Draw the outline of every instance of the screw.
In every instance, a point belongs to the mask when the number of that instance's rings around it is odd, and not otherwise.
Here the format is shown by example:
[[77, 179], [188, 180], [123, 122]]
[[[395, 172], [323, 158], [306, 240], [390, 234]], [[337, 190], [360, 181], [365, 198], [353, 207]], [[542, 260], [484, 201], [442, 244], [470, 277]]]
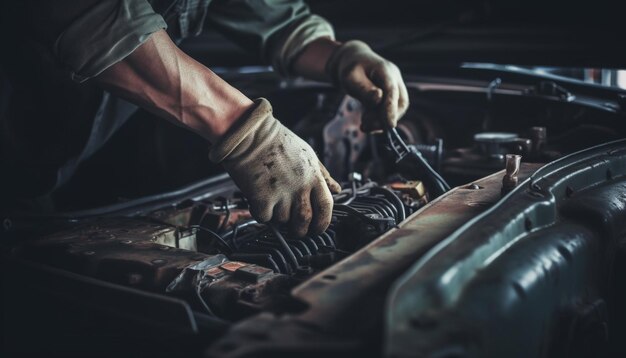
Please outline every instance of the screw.
[[506, 156], [505, 174], [502, 181], [502, 193], [503, 195], [509, 192], [517, 186], [518, 182], [518, 175], [520, 168], [522, 155], [508, 154]]

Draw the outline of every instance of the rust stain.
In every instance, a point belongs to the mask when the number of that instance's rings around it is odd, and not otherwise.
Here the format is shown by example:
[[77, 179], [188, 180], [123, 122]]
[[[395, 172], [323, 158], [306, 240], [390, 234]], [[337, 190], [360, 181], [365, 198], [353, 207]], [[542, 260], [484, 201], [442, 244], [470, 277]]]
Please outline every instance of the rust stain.
[[242, 267], [248, 266], [248, 264], [242, 262], [232, 261], [223, 264], [219, 267], [227, 271], [232, 272], [233, 272]]

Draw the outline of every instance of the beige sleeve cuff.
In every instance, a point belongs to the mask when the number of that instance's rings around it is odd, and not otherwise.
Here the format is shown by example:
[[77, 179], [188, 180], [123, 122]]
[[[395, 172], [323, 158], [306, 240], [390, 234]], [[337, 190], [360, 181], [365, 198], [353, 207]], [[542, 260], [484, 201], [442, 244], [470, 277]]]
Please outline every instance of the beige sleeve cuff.
[[72, 79], [80, 83], [99, 74], [112, 65], [120, 61], [130, 54], [147, 40], [152, 33], [168, 27], [162, 17], [154, 11], [147, 0], [118, 0], [116, 1], [100, 1], [71, 24], [57, 39], [54, 46], [54, 52], [58, 60], [69, 69]]
[[291, 69], [293, 62], [309, 43], [317, 39], [323, 37], [327, 37], [333, 40], [335, 39], [334, 29], [330, 23], [322, 17], [315, 15], [310, 15], [301, 21], [286, 34], [282, 36], [272, 48], [269, 54], [269, 59], [273, 66], [274, 70], [284, 77], [289, 77], [294, 75]]

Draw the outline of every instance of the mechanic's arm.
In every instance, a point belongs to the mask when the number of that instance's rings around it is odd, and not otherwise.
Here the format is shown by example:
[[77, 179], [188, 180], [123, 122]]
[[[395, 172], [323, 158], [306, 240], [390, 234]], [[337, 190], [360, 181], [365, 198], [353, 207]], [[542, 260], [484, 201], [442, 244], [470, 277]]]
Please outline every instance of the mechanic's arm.
[[254, 106], [253, 101], [231, 86], [210, 70], [187, 55], [176, 46], [163, 29], [152, 34], [149, 39], [124, 59], [110, 67], [94, 78], [100, 85], [115, 94], [124, 98], [161, 117], [190, 129], [214, 143], [226, 133], [236, 120]]
[[252, 101], [220, 78], [211, 71], [182, 52], [171, 40], [164, 30], [152, 34], [149, 39], [122, 60], [95, 77], [96, 81], [111, 92], [135, 103], [162, 117], [193, 130], [213, 143], [210, 153], [211, 160], [222, 163], [249, 201], [252, 215], [261, 222], [289, 223], [293, 232], [300, 237], [308, 233], [320, 233], [328, 227], [332, 213], [332, 200], [331, 191], [339, 191], [340, 187], [330, 176], [318, 159], [310, 146], [273, 117], [271, 105], [264, 99]]
[[258, 54], [273, 65], [274, 69], [283, 76], [301, 76], [312, 79], [332, 82], [363, 103], [365, 107], [362, 129], [366, 131], [381, 129], [388, 126], [395, 127], [398, 120], [407, 110], [409, 103], [408, 94], [399, 70], [395, 65], [376, 54], [365, 43], [358, 41], [349, 41], [342, 44], [334, 40], [334, 30], [326, 20], [312, 13], [303, 0], [230, 0], [213, 2], [206, 15], [209, 24], [243, 47]]
[[308, 44], [297, 58], [292, 63], [292, 73], [308, 78], [324, 81], [331, 81], [362, 102], [365, 108], [362, 120], [362, 130], [367, 131], [382, 129], [387, 126], [395, 127], [399, 119], [407, 110], [409, 103], [408, 93], [399, 70], [396, 65], [386, 60], [375, 53], [364, 43], [360, 41], [349, 41], [343, 44], [326, 37], [321, 37]]

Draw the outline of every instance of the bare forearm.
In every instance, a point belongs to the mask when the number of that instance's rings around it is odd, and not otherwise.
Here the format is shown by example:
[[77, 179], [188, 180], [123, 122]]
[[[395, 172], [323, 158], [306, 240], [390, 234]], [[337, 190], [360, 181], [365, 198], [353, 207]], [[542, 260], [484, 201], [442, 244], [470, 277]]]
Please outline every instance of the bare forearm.
[[252, 101], [207, 68], [182, 52], [171, 40], [164, 30], [155, 33], [141, 46], [122, 61], [112, 66], [95, 78], [97, 82], [109, 91], [177, 124], [187, 127], [213, 143], [224, 134], [236, 119], [253, 105]]
[[325, 37], [322, 37], [311, 42], [296, 59], [292, 65], [294, 73], [300, 76], [311, 79], [325, 82], [329, 82], [330, 80], [325, 70], [326, 64], [332, 54], [340, 45], [340, 43]]

